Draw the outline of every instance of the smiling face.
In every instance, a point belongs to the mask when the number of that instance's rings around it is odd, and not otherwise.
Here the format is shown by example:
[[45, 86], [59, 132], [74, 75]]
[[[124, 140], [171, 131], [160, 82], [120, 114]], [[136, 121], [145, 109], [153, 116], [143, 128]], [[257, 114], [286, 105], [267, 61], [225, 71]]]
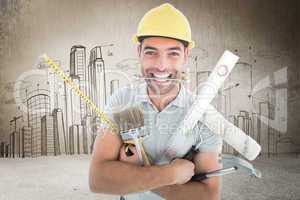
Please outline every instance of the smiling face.
[[147, 81], [149, 88], [156, 94], [164, 95], [171, 91], [175, 88], [178, 88], [179, 82], [174, 80], [164, 80], [165, 78], [174, 79], [182, 79], [182, 72], [187, 62], [188, 56], [188, 48], [185, 48], [183, 44], [179, 41], [174, 39], [159, 37], [150, 37], [143, 40], [142, 44], [138, 48], [139, 56], [142, 69], [142, 73], [144, 77], [149, 78], [156, 78], [154, 79], [148, 79]]

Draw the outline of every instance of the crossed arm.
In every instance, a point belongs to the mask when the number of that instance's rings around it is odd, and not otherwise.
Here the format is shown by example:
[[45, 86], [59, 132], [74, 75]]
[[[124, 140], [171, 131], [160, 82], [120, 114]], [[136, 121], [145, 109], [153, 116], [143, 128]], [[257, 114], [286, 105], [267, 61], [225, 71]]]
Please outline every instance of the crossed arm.
[[[197, 200], [201, 199], [206, 200], [206, 199], [211, 200], [219, 200], [221, 195], [221, 181], [219, 177], [212, 177], [202, 182], [194, 181], [190, 181], [184, 184], [179, 185], [177, 184], [163, 187], [153, 190], [152, 191], [169, 200], [177, 200], [188, 199]], [[218, 161], [218, 154], [214, 153], [198, 153], [194, 159], [195, 167], [195, 174], [202, 172], [208, 172], [222, 168]]]
[[203, 199], [216, 200], [220, 199], [221, 184], [219, 177], [211, 178], [202, 182], [189, 181], [191, 177], [195, 173], [211, 171], [218, 169], [221, 167], [218, 161], [218, 155], [214, 153], [198, 153], [194, 159], [194, 165], [192, 162], [181, 159], [177, 159], [169, 164], [160, 166], [140, 166], [135, 163], [135, 156], [127, 158], [121, 155], [122, 153], [122, 142], [119, 136], [115, 134], [111, 134], [109, 130], [105, 128], [102, 135], [96, 138], [90, 168], [89, 182], [91, 191], [101, 193], [123, 195], [127, 194], [152, 190], [154, 192], [167, 199], [173, 200], [182, 199]]

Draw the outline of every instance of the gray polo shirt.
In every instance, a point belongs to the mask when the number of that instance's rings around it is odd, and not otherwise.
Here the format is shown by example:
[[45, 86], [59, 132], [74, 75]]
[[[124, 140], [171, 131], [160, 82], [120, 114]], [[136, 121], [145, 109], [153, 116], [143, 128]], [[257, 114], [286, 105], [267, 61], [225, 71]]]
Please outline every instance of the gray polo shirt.
[[[222, 147], [222, 139], [218, 136], [210, 131], [205, 125], [200, 122], [197, 125], [190, 134], [185, 135], [176, 133], [176, 130], [179, 124], [183, 119], [188, 110], [191, 106], [195, 98], [186, 88], [182, 86], [176, 98], [166, 106], [163, 110], [159, 112], [150, 100], [147, 91], [147, 84], [142, 84], [137, 86], [122, 88], [110, 97], [107, 103], [105, 111], [112, 120], [112, 112], [118, 111], [131, 106], [141, 106], [144, 112], [144, 124], [146, 129], [150, 134], [144, 140], [144, 146], [148, 156], [150, 159], [152, 164], [164, 164], [169, 162], [175, 158], [182, 158], [193, 145], [199, 145], [199, 152], [214, 152], [221, 153]], [[144, 200], [159, 200], [164, 199], [151, 192], [135, 194], [128, 195], [124, 198], [130, 200], [135, 200], [139, 199]], [[173, 137], [181, 137], [182, 141], [181, 146], [173, 146], [171, 145]], [[164, 153], [168, 155], [169, 151], [171, 156], [162, 156]]]

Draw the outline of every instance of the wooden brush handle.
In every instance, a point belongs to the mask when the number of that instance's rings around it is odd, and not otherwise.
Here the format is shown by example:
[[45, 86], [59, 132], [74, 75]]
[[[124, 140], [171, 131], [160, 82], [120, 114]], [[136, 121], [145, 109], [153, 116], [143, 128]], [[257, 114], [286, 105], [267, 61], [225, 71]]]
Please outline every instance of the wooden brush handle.
[[146, 152], [145, 151], [144, 144], [143, 143], [143, 139], [138, 140], [140, 141], [141, 151], [144, 163], [145, 166], [150, 166], [151, 164]]

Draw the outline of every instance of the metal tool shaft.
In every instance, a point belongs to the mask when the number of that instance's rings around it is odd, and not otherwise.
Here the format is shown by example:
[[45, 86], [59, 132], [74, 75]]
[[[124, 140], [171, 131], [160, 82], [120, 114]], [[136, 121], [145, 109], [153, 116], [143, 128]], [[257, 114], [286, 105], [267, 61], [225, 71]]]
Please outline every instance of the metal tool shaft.
[[191, 180], [196, 181], [202, 181], [207, 179], [211, 177], [215, 177], [222, 176], [233, 173], [237, 172], [237, 168], [238, 169], [236, 166], [233, 167], [221, 169], [206, 173], [200, 173], [193, 176]]

